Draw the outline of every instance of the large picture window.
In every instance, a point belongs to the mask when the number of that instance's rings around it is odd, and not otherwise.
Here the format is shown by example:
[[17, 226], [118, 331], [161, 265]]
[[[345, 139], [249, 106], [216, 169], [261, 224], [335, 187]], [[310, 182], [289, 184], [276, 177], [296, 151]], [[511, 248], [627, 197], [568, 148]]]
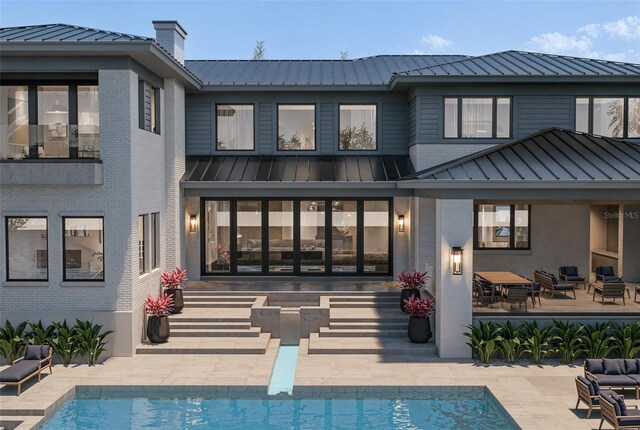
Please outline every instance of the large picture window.
[[204, 256], [205, 272], [212, 273], [221, 273], [230, 272], [231, 268], [231, 202], [227, 200], [223, 201], [206, 201], [204, 205], [204, 217], [205, 221], [204, 236], [204, 248], [205, 252]]
[[63, 238], [64, 260], [64, 281], [104, 281], [104, 238], [103, 217], [63, 217], [64, 233]]
[[636, 138], [640, 137], [640, 97], [576, 97], [575, 122], [575, 131], [590, 133], [606, 137], [627, 138]]
[[7, 260], [7, 280], [31, 280], [46, 281], [48, 277], [47, 217], [6, 217], [7, 244], [6, 252]]
[[262, 271], [262, 201], [258, 200], [239, 200], [237, 203], [237, 225], [236, 242], [237, 268], [238, 272], [254, 273]]
[[0, 87], [0, 158], [25, 158], [29, 156], [29, 90], [27, 86], [3, 86]]
[[221, 104], [216, 106], [216, 149], [220, 151], [229, 150], [229, 151], [254, 150], [254, 106], [249, 104]]
[[377, 120], [377, 105], [339, 105], [339, 150], [376, 150], [377, 146], [376, 132]]
[[278, 105], [278, 150], [284, 151], [293, 150], [315, 150], [316, 146], [315, 139], [315, 105]]
[[274, 273], [290, 273], [294, 271], [294, 200], [270, 200], [268, 203], [269, 210], [268, 221], [268, 271]]
[[443, 133], [445, 138], [511, 138], [511, 99], [507, 97], [476, 97], [472, 98], [458, 97], [446, 97], [444, 101], [444, 120]]
[[530, 205], [490, 204], [479, 204], [475, 206], [474, 216], [475, 234], [475, 249], [530, 249]]

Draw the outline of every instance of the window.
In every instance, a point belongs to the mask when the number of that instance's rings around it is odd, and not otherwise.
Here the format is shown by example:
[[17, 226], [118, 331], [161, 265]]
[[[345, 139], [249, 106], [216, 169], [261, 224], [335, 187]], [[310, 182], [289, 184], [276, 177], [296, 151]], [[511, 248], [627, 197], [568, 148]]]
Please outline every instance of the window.
[[146, 259], [147, 249], [146, 249], [148, 241], [146, 227], [147, 223], [146, 221], [147, 215], [139, 215], [138, 220], [138, 254], [139, 270], [139, 274], [142, 274], [146, 272]]
[[377, 120], [377, 105], [339, 105], [339, 150], [376, 150], [377, 146], [376, 134]]
[[390, 202], [385, 199], [380, 201], [364, 201], [363, 233], [364, 259], [364, 273], [389, 273], [389, 247], [390, 221], [389, 210]]
[[64, 259], [64, 281], [104, 281], [104, 231], [103, 226], [104, 222], [102, 217], [85, 217], [81, 218], [71, 217], [63, 217], [64, 233], [63, 239]]
[[150, 255], [151, 268], [154, 269], [160, 266], [160, 260], [160, 218], [160, 213], [151, 213], [151, 232], [149, 249]]
[[249, 201], [239, 200], [237, 203], [237, 229], [236, 240], [237, 268], [238, 272], [259, 273], [262, 271], [262, 201], [256, 200]]
[[333, 200], [332, 205], [332, 270], [335, 272], [357, 272], [357, 243], [358, 239], [357, 216], [357, 201], [341, 201]]
[[530, 249], [530, 205], [490, 204], [480, 204], [475, 206], [475, 249]]
[[160, 134], [160, 89], [153, 86], [147, 82], [143, 81], [139, 81], [138, 107], [139, 113], [139, 128], [153, 133]]
[[77, 148], [79, 158], [99, 158], [100, 142], [99, 135], [100, 129], [99, 106], [99, 87], [95, 86], [77, 86], [78, 97], [77, 112]]
[[315, 105], [278, 105], [278, 150], [315, 150]]
[[304, 200], [300, 202], [300, 237], [301, 256], [300, 269], [302, 273], [320, 273], [325, 272], [326, 254], [326, 238], [325, 234], [326, 216], [326, 205], [324, 200]]
[[479, 97], [475, 98], [444, 98], [444, 121], [443, 134], [445, 138], [511, 138], [511, 99], [506, 97]]
[[7, 280], [31, 280], [46, 281], [48, 277], [47, 217], [32, 217], [28, 218], [14, 217], [6, 217], [6, 224], [7, 237], [6, 241], [7, 273]]
[[632, 97], [628, 98], [620, 97], [576, 97], [575, 126], [576, 131], [590, 133], [607, 137], [626, 138], [636, 138], [640, 137], [640, 97]]
[[290, 273], [294, 271], [294, 202], [291, 200], [272, 200], [268, 202], [269, 211], [268, 220], [268, 271], [274, 273]]
[[70, 154], [69, 149], [69, 138], [70, 134], [69, 121], [69, 90], [67, 86], [37, 86], [38, 136], [38, 158], [69, 158]]
[[204, 237], [204, 250], [205, 272], [210, 273], [230, 272], [231, 268], [231, 201], [206, 201], [204, 207], [205, 220]]
[[216, 146], [217, 150], [254, 150], [254, 105], [246, 105], [236, 104], [228, 105], [216, 105]]
[[29, 122], [29, 90], [27, 86], [3, 86], [0, 87], [0, 158], [10, 158], [15, 159], [24, 158], [29, 156], [29, 135], [30, 131]]

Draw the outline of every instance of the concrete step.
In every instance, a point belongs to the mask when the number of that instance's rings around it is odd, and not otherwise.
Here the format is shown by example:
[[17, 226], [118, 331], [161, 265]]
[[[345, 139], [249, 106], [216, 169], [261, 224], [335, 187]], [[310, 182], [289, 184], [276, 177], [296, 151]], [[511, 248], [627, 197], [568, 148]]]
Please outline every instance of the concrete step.
[[195, 323], [237, 323], [241, 322], [246, 323], [250, 323], [250, 316], [227, 316], [223, 315], [219, 316], [215, 316], [215, 314], [208, 316], [191, 316], [179, 314], [169, 316], [169, 320], [172, 325], [174, 322]]
[[191, 300], [187, 301], [185, 298], [185, 306], [192, 308], [251, 308], [253, 305], [253, 301], [249, 302], [237, 301], [233, 301], [224, 302], [226, 301], [208, 300]]
[[407, 336], [407, 329], [401, 330], [377, 329], [338, 329], [323, 327], [321, 327], [319, 333], [320, 337], [400, 337]]
[[330, 323], [370, 323], [385, 324], [389, 323], [396, 324], [405, 323], [406, 325], [408, 321], [408, 317], [400, 315], [396, 317], [384, 316], [350, 316], [330, 316]]
[[265, 354], [271, 337], [270, 333], [262, 333], [256, 338], [239, 337], [227, 338], [213, 338], [209, 337], [197, 338], [187, 338], [173, 337], [167, 342], [163, 344], [152, 344], [145, 342], [139, 345], [136, 349], [136, 354]]
[[384, 296], [366, 295], [361, 295], [359, 296], [350, 296], [330, 297], [330, 302], [358, 302], [369, 301], [386, 302], [390, 302], [399, 303], [399, 298], [395, 297]]
[[211, 300], [221, 302], [254, 302], [256, 298], [252, 296], [235, 296], [217, 295], [213, 293], [209, 292], [184, 292], [183, 295], [185, 302], [189, 301], [202, 300]]
[[250, 322], [198, 322], [185, 322], [171, 319], [171, 330], [178, 329], [249, 329], [251, 326]]
[[377, 329], [402, 330], [406, 329], [408, 325], [408, 321], [400, 322], [386, 322], [382, 323], [378, 322], [337, 322], [331, 321], [329, 327], [332, 329]]
[[347, 337], [342, 338], [330, 337], [321, 337], [317, 332], [310, 335], [308, 354], [371, 354], [386, 355], [407, 354], [420, 355], [420, 357], [432, 356], [437, 357], [437, 348], [433, 342], [422, 344], [416, 344], [412, 343], [406, 338]]
[[396, 302], [365, 301], [359, 302], [334, 302], [333, 299], [330, 303], [330, 308], [395, 308], [399, 306]]
[[171, 327], [171, 336], [174, 337], [259, 337], [260, 333], [260, 327], [254, 327], [247, 329], [187, 329]]

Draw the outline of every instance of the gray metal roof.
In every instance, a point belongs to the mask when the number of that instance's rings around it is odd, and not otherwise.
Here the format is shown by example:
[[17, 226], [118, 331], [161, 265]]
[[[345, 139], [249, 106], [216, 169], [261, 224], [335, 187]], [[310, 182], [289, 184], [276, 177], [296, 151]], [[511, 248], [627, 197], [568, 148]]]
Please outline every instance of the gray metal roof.
[[82, 42], [89, 41], [93, 42], [136, 41], [152, 41], [155, 39], [151, 38], [133, 35], [66, 24], [47, 24], [45, 25], [38, 25], [15, 27], [0, 28], [0, 42], [36, 42], [40, 41], [55, 42]]
[[414, 174], [415, 170], [408, 156], [289, 156], [222, 156], [188, 157], [185, 175], [182, 182], [324, 182], [383, 182], [394, 181], [402, 177]]
[[348, 60], [187, 60], [184, 64], [206, 85], [387, 85], [392, 75], [407, 70], [436, 65], [464, 59], [470, 57], [459, 55], [382, 55]]
[[552, 128], [515, 141], [499, 145], [419, 172], [402, 179], [417, 179], [451, 181], [584, 181], [640, 180], [640, 145], [630, 142], [560, 129]]
[[406, 76], [554, 76], [619, 76], [640, 75], [640, 64], [636, 64], [547, 54], [519, 51], [506, 51], [475, 57], [471, 57], [442, 64], [418, 68], [397, 73]]

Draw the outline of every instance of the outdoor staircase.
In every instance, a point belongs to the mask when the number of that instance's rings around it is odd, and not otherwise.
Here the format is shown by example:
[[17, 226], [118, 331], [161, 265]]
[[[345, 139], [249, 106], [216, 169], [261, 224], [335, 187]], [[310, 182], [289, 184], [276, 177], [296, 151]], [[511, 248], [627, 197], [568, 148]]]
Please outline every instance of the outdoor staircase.
[[318, 333], [310, 334], [308, 354], [413, 354], [418, 353], [430, 356], [437, 356], [437, 349], [432, 342], [425, 344], [412, 344], [407, 337], [408, 317], [399, 310], [399, 293], [378, 293], [367, 295], [342, 296], [329, 298], [330, 315], [329, 327], [321, 327]]

